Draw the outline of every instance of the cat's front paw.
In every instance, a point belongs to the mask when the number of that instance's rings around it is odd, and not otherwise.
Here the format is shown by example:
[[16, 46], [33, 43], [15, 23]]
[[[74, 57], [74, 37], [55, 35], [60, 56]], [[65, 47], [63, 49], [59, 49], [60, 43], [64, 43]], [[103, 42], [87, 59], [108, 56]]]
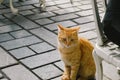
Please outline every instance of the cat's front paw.
[[61, 80], [70, 80], [69, 76], [64, 74], [63, 74], [61, 78]]

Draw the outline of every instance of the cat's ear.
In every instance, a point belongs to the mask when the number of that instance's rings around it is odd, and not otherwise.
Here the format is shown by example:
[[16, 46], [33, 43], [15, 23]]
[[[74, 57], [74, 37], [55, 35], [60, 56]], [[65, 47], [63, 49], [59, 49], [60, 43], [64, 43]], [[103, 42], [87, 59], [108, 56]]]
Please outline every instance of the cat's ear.
[[78, 35], [78, 31], [73, 31], [72, 34], [73, 36], [77, 36]]
[[58, 32], [65, 30], [64, 29], [64, 27], [62, 25], [58, 24]]
[[75, 29], [78, 33], [80, 28], [79, 26], [76, 26]]
[[78, 25], [76, 28], [75, 26], [75, 31], [74, 31], [71, 33], [75, 36], [77, 36], [80, 28]]

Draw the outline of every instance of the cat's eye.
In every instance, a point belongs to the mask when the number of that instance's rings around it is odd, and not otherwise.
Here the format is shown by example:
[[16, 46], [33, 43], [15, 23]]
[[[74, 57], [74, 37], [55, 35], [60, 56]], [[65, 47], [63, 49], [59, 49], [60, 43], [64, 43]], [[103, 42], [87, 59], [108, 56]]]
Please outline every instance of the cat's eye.
[[74, 41], [74, 39], [71, 39], [71, 41]]

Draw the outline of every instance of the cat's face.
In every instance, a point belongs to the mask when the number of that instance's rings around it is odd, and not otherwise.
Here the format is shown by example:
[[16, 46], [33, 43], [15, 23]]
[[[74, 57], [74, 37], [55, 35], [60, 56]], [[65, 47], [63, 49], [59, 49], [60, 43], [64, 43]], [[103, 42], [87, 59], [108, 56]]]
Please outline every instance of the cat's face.
[[66, 28], [60, 25], [58, 25], [58, 43], [63, 47], [64, 47], [68, 48], [73, 47], [77, 44], [78, 44], [78, 33], [79, 27]]

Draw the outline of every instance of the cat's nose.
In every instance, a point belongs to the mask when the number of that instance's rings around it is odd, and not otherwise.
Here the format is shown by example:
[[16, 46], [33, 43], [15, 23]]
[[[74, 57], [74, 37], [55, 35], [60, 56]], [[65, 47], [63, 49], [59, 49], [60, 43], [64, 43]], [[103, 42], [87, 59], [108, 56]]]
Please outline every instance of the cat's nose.
[[70, 43], [67, 43], [68, 48], [70, 45]]
[[69, 48], [71, 46], [66, 45], [66, 48]]

